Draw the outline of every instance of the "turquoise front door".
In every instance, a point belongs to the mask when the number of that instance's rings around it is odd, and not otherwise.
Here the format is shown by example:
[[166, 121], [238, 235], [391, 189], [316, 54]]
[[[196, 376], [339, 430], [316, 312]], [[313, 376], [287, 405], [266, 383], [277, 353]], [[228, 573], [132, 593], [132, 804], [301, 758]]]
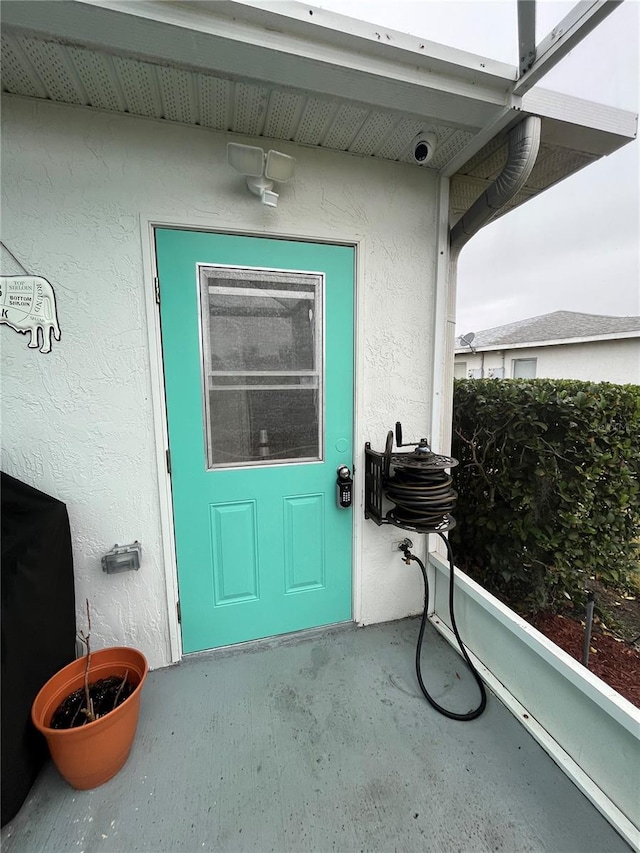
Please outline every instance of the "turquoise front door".
[[157, 228], [156, 246], [183, 649], [187, 653], [352, 619], [352, 510], [337, 507], [336, 471], [340, 465], [352, 466], [354, 249], [350, 247]]

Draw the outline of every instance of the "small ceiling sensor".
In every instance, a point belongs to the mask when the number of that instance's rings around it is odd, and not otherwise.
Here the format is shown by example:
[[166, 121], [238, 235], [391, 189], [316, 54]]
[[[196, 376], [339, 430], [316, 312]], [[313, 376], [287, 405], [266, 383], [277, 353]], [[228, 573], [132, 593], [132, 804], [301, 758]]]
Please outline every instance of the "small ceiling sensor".
[[230, 142], [227, 146], [227, 161], [236, 171], [245, 176], [248, 189], [255, 195], [259, 197], [264, 205], [273, 208], [277, 206], [279, 194], [273, 191], [274, 182], [283, 183], [292, 179], [295, 171], [295, 158], [273, 150], [266, 152], [259, 147]]

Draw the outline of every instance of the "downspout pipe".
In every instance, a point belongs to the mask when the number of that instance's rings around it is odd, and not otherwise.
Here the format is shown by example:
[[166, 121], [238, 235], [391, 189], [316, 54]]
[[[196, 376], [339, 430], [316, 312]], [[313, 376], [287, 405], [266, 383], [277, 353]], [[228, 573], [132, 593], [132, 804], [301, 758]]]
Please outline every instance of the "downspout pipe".
[[535, 164], [539, 151], [541, 131], [541, 118], [529, 115], [508, 133], [508, 153], [506, 165], [500, 174], [449, 232], [449, 261], [446, 290], [446, 300], [448, 307], [448, 317], [442, 356], [440, 377], [434, 377], [434, 388], [440, 396], [441, 412], [439, 430], [442, 452], [451, 447], [452, 428], [451, 415], [453, 404], [453, 372], [455, 341], [455, 308], [458, 258], [463, 247], [483, 226], [489, 223], [522, 188], [528, 179]]
[[508, 133], [508, 152], [507, 163], [500, 174], [453, 227], [450, 233], [451, 260], [455, 262], [463, 246], [484, 226], [497, 216], [507, 203], [513, 199], [526, 183], [536, 162], [540, 145], [541, 127], [541, 119], [536, 116], [528, 116]]

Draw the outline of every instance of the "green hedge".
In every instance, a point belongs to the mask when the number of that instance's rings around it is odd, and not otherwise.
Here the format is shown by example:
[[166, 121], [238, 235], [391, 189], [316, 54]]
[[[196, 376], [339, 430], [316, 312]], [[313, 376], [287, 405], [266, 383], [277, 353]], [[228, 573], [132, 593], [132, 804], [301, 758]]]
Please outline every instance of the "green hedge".
[[459, 497], [455, 513], [458, 523], [450, 537], [458, 565], [491, 591], [525, 614], [558, 606], [561, 601], [581, 602], [588, 577], [596, 575], [605, 583], [620, 582], [634, 566], [636, 541], [640, 533], [640, 386], [566, 380], [489, 380], [455, 380], [452, 455], [461, 461], [454, 474]]

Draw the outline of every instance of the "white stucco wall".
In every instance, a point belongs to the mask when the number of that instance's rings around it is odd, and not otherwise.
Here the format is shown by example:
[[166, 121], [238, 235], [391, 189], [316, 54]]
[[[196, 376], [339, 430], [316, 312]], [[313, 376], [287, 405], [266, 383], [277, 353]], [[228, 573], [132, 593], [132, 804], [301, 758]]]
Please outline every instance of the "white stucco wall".
[[[297, 156], [296, 179], [284, 189], [276, 211], [261, 206], [225, 162], [226, 135], [205, 130], [5, 96], [3, 106], [2, 163], [3, 241], [29, 270], [49, 278], [56, 291], [62, 339], [47, 356], [27, 348], [27, 338], [6, 327], [0, 329], [2, 352], [2, 466], [5, 471], [66, 502], [72, 522], [79, 625], [86, 596], [92, 602], [94, 646], [121, 642], [141, 647], [155, 668], [171, 660], [163, 556], [140, 226], [140, 215], [217, 228], [360, 242], [359, 268], [356, 468], [362, 473], [362, 447], [368, 439], [379, 449], [396, 420], [402, 418], [406, 437], [425, 435], [429, 421], [435, 256], [436, 178], [428, 170], [277, 143], [279, 149]], [[363, 574], [355, 596], [363, 623], [398, 618], [421, 608], [420, 573], [409, 571], [389, 545], [400, 532], [364, 522], [359, 504], [356, 508], [356, 557]], [[112, 576], [103, 575], [99, 558], [110, 547], [138, 539], [143, 543], [141, 571]], [[2, 252], [3, 274], [19, 272]], [[418, 319], [407, 335], [407, 310]]]
[[577, 379], [599, 382], [604, 381], [623, 384], [640, 384], [640, 338], [586, 342], [579, 344], [567, 344], [496, 351], [456, 354], [455, 363], [465, 362], [467, 370], [480, 369], [484, 359], [484, 377], [490, 378], [489, 371], [504, 366], [506, 379], [513, 377], [513, 359], [537, 358], [536, 378]]

